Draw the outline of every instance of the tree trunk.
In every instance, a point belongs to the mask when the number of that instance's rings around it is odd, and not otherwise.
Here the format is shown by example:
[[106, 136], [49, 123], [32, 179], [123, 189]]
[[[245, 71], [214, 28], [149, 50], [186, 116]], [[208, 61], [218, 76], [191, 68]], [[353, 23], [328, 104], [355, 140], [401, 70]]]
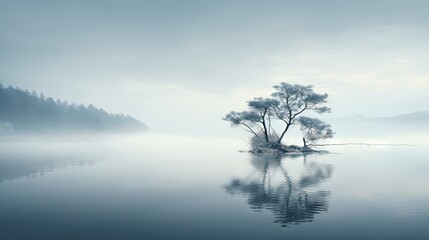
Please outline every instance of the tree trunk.
[[266, 125], [265, 120], [263, 120], [262, 123], [264, 131], [264, 134], [266, 142], [269, 142], [268, 133]]
[[304, 137], [301, 139], [303, 139], [304, 147], [307, 147], [306, 141]]
[[289, 123], [284, 130], [279, 138], [277, 143], [280, 144], [281, 144], [281, 142], [286, 132], [287, 132], [290, 125]]
[[262, 115], [261, 118], [262, 116], [262, 122], [264, 133], [265, 138], [266, 142], [269, 142], [268, 132], [266, 124], [265, 117], [267, 113], [268, 110], [266, 109]]

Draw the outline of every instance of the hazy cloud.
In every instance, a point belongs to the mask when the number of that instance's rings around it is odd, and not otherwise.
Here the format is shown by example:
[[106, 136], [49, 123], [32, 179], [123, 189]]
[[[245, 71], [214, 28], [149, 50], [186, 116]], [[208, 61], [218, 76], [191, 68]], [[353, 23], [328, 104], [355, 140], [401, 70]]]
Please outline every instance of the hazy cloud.
[[[358, 113], [373, 115], [390, 115], [426, 109], [429, 70], [425, 66], [429, 58], [427, 1], [189, 1], [1, 1], [0, 6], [0, 78], [3, 83], [44, 92], [49, 95], [79, 102], [92, 103], [111, 111], [127, 112], [140, 118], [154, 128], [177, 130], [177, 125], [168, 127], [166, 115], [175, 115], [177, 124], [185, 128], [204, 128], [205, 124], [216, 125], [224, 112], [246, 100], [252, 92], [268, 93], [272, 85], [282, 81], [304, 84], [314, 84], [316, 88], [331, 94], [330, 101], [335, 115], [351, 115]], [[248, 94], [242, 94], [242, 89], [247, 89]], [[195, 115], [204, 115], [196, 120]]]

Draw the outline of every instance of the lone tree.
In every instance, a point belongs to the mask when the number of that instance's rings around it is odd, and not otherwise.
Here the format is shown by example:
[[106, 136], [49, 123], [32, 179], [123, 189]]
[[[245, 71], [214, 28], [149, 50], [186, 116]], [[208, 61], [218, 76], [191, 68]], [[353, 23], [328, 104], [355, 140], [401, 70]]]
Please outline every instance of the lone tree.
[[330, 112], [331, 109], [325, 106], [323, 106], [327, 101], [328, 94], [318, 94], [313, 91], [313, 86], [305, 86], [294, 84], [294, 85], [282, 82], [280, 85], [275, 85], [273, 88], [277, 90], [271, 95], [281, 103], [277, 107], [273, 108], [277, 118], [285, 123], [285, 126], [280, 136], [277, 141], [278, 144], [280, 144], [289, 128], [294, 124], [297, 117], [305, 111], [313, 111], [317, 113], [323, 113]]
[[[246, 131], [250, 132], [254, 137], [267, 143], [281, 145], [284, 138], [290, 127], [297, 123], [297, 118], [306, 111], [312, 111], [318, 113], [323, 113], [330, 112], [330, 108], [323, 105], [327, 102], [328, 95], [315, 93], [312, 86], [306, 86], [295, 84], [290, 84], [283, 82], [278, 85], [272, 86], [275, 90], [269, 98], [255, 98], [247, 102], [249, 110], [240, 112], [232, 111], [225, 115], [224, 120], [230, 122], [232, 126], [244, 126]], [[280, 131], [276, 131], [272, 124], [273, 119], [279, 121], [284, 124]]]
[[332, 130], [330, 125], [316, 118], [311, 118], [303, 116], [302, 116], [298, 118], [298, 122], [300, 123], [300, 129], [303, 134], [303, 138], [302, 138], [304, 146], [305, 147], [307, 147], [313, 145], [316, 141], [325, 139], [332, 138], [334, 133]]
[[246, 111], [238, 112], [232, 111], [225, 115], [226, 116], [222, 119], [230, 122], [233, 126], [237, 126], [241, 125], [245, 127], [246, 131], [252, 133], [255, 137], [259, 139], [263, 139], [265, 142], [269, 142], [272, 138], [270, 133], [273, 129], [271, 125], [271, 119], [273, 115], [273, 109], [277, 107], [280, 103], [278, 100], [270, 98], [255, 98], [247, 102], [250, 111]]

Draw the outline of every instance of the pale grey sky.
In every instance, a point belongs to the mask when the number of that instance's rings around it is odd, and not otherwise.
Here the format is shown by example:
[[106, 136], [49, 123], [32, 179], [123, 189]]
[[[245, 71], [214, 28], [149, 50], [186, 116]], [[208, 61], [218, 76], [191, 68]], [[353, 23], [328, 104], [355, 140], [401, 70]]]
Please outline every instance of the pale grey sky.
[[2, 0], [0, 6], [0, 83], [45, 93], [45, 95], [77, 102], [90, 103], [112, 112], [125, 112], [137, 117], [154, 129], [179, 132], [191, 132], [218, 131], [228, 126], [219, 119], [229, 110], [240, 110], [249, 98], [271, 93], [271, 86], [282, 81], [307, 85], [312, 83], [317, 90], [330, 94], [329, 103], [333, 110], [332, 117], [353, 115], [359, 113], [374, 116], [392, 115], [428, 109], [429, 91], [429, 30], [429, 1], [346, 1], [130, 1], [36, 1]]

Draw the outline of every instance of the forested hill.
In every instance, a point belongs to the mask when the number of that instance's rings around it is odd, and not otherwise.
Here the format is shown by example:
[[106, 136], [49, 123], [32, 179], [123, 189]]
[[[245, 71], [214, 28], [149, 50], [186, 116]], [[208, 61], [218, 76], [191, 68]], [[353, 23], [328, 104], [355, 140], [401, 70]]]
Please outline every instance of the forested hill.
[[38, 95], [34, 91], [31, 93], [27, 90], [22, 90], [18, 88], [8, 87], [7, 88], [0, 84], [0, 134], [11, 133], [65, 133], [88, 132], [111, 132], [134, 131], [143, 130], [147, 129], [146, 125], [134, 118], [128, 115], [108, 113], [101, 108], [97, 108], [92, 105], [86, 106], [82, 104], [68, 103], [67, 101], [55, 100], [42, 94]]

